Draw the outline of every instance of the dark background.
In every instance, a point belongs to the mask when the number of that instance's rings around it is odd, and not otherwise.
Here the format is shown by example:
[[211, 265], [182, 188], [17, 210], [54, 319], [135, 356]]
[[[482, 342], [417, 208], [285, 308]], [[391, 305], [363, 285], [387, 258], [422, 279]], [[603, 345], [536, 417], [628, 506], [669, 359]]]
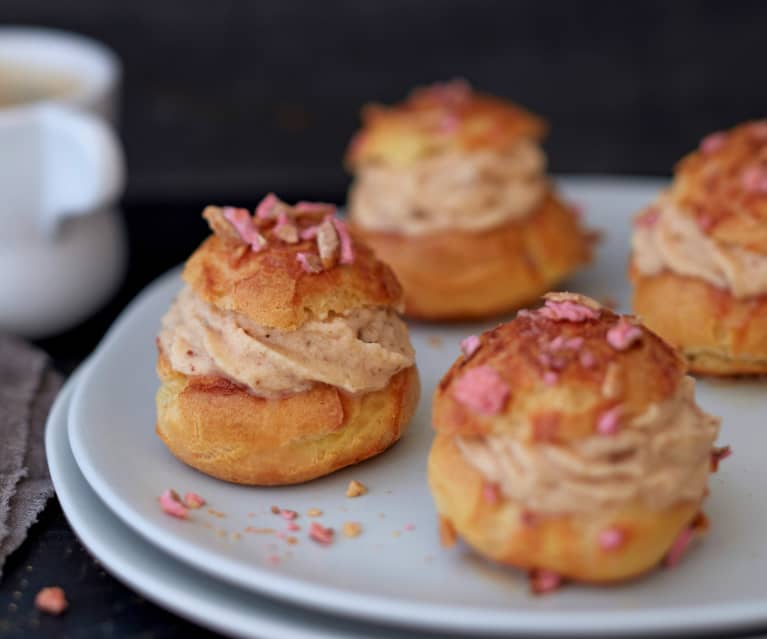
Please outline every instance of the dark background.
[[[662, 175], [706, 133], [751, 118], [767, 116], [767, 2], [653, 2], [524, 0], [520, 1], [332, 0], [0, 0], [0, 23], [38, 25], [78, 31], [111, 45], [124, 63], [122, 134], [130, 172], [124, 208], [132, 255], [126, 280], [111, 303], [94, 317], [67, 333], [38, 342], [67, 374], [92, 350], [123, 306], [151, 279], [185, 259], [207, 232], [198, 214], [206, 202], [251, 205], [272, 189], [289, 200], [312, 198], [342, 202], [348, 181], [340, 162], [347, 140], [357, 126], [359, 107], [367, 100], [397, 101], [414, 85], [464, 76], [480, 89], [506, 96], [547, 117], [553, 128], [547, 146], [553, 171], [561, 173], [633, 173]], [[23, 547], [8, 560], [0, 587], [0, 638], [191, 637], [201, 632], [133, 594], [105, 573], [81, 548], [53, 499]], [[64, 585], [72, 605], [63, 619], [43, 618], [31, 605], [38, 588], [54, 584]]]
[[195, 200], [199, 198], [256, 196], [270, 189], [288, 195], [308, 189], [342, 197], [347, 181], [340, 162], [345, 145], [355, 127], [360, 106], [368, 100], [397, 101], [414, 85], [463, 76], [479, 88], [511, 98], [547, 117], [553, 126], [548, 147], [555, 172], [667, 174], [673, 162], [707, 132], [767, 113], [766, 50], [767, 2], [619, 1], [339, 0], [0, 0], [0, 21], [71, 29], [104, 41], [120, 55], [125, 67], [123, 135], [130, 168], [129, 200]]

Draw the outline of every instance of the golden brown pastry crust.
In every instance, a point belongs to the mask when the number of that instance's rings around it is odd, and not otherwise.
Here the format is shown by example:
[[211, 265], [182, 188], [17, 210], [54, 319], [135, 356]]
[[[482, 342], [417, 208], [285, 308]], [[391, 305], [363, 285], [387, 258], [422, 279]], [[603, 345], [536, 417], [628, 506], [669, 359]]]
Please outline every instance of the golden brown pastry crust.
[[666, 271], [650, 276], [639, 273], [636, 268], [630, 268], [630, 278], [634, 288], [632, 308], [646, 323], [648, 327], [682, 350], [688, 361], [690, 370], [695, 373], [711, 375], [767, 374], [767, 295], [737, 300], [729, 292], [697, 278], [687, 277]]
[[274, 243], [258, 254], [245, 245], [229, 242], [215, 234], [204, 241], [186, 263], [183, 277], [202, 299], [222, 309], [243, 314], [263, 326], [294, 330], [310, 319], [323, 319], [332, 314], [342, 314], [352, 309], [367, 306], [400, 306], [402, 290], [390, 268], [377, 259], [370, 249], [358, 242], [354, 243], [355, 259], [352, 265], [339, 264], [320, 273], [306, 273], [296, 259], [297, 254], [312, 249], [313, 239], [294, 244]]
[[256, 485], [277, 485], [299, 483], [322, 476], [380, 453], [399, 440], [415, 410], [419, 395], [419, 381], [415, 365], [394, 375], [384, 389], [358, 396], [350, 396], [331, 386], [317, 385], [308, 391], [276, 400], [267, 400], [253, 396], [244, 389], [220, 377], [187, 377], [171, 369], [166, 358], [160, 352], [157, 370], [162, 383], [157, 395], [157, 433], [175, 456], [185, 463], [213, 477], [236, 483]]
[[393, 106], [367, 105], [362, 112], [363, 126], [348, 148], [345, 165], [351, 170], [362, 163], [380, 161], [397, 165], [406, 165], [426, 155], [451, 151], [468, 151], [480, 149], [506, 149], [512, 146], [521, 138], [539, 139], [545, 134], [547, 127], [544, 120], [509, 101], [485, 94], [474, 92], [465, 82], [456, 81], [417, 89], [403, 102]]
[[744, 173], [751, 168], [757, 167], [767, 168], [767, 120], [743, 123], [728, 131], [715, 134], [719, 136], [719, 143], [714, 145], [707, 152], [705, 138], [701, 148], [685, 156], [676, 166], [673, 184], [669, 190], [669, 200], [680, 212], [696, 219], [701, 230], [712, 239], [767, 255], [767, 194], [744, 188]]
[[581, 229], [574, 213], [553, 194], [549, 194], [537, 210], [524, 219], [478, 232], [448, 231], [416, 236], [370, 230], [352, 224], [351, 232], [374, 249], [378, 257], [390, 265], [405, 290], [405, 313], [411, 317], [430, 320], [455, 320], [488, 317], [522, 306], [537, 298], [590, 259], [595, 236]]
[[[429, 483], [439, 515], [447, 520], [467, 543], [483, 555], [502, 563], [529, 570], [538, 569], [551, 570], [578, 581], [599, 583], [621, 581], [647, 572], [660, 562], [681, 529], [698, 514], [700, 503], [684, 502], [664, 511], [651, 511], [639, 502], [603, 517], [588, 515], [539, 516], [525, 517], [525, 509], [510, 499], [502, 499], [493, 505], [483, 498], [484, 481], [482, 476], [464, 457], [451, 436], [438, 434], [430, 452], [428, 466]], [[622, 547], [607, 550], [600, 547], [599, 534], [605, 527], [617, 525], [626, 537]]]

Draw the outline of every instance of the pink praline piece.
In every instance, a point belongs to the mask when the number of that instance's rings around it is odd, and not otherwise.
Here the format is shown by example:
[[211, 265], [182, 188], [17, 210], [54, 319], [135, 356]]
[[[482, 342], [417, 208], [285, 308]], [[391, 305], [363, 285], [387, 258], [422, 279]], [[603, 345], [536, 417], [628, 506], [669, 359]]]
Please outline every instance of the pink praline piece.
[[619, 321], [608, 330], [606, 337], [608, 343], [615, 349], [621, 351], [626, 350], [641, 338], [642, 334], [642, 330], [637, 326], [630, 323], [625, 317], [621, 317]]
[[612, 527], [603, 530], [600, 532], [598, 540], [600, 548], [607, 550], [614, 550], [620, 548], [623, 544], [625, 540], [625, 534], [620, 528]]
[[468, 358], [472, 356], [476, 352], [480, 345], [480, 338], [475, 335], [471, 335], [466, 338], [462, 340], [460, 345], [463, 355]]
[[340, 259], [340, 264], [351, 264], [354, 260], [354, 254], [350, 235], [346, 224], [341, 220], [333, 216], [331, 219], [334, 226], [339, 237], [341, 246]]
[[599, 316], [599, 311], [579, 303], [566, 300], [562, 301], [546, 300], [545, 305], [538, 311], [540, 315], [552, 320], [563, 320], [573, 322], [583, 322], [590, 319], [597, 319]]
[[165, 513], [176, 518], [185, 519], [188, 513], [188, 508], [182, 504], [173, 490], [167, 488], [161, 495], [159, 499], [160, 506]]
[[230, 222], [244, 242], [250, 245], [253, 251], [257, 252], [264, 248], [265, 241], [256, 228], [249, 213], [246, 209], [231, 207], [223, 207], [223, 214], [226, 220]]
[[705, 154], [711, 154], [722, 148], [727, 140], [727, 133], [723, 132], [714, 132], [704, 137], [701, 141], [699, 147], [701, 152]]
[[268, 219], [271, 215], [273, 209], [279, 201], [274, 193], [268, 193], [257, 206], [255, 212], [256, 217], [260, 219]]
[[682, 530], [673, 543], [665, 559], [665, 565], [669, 568], [675, 567], [680, 561], [688, 549], [693, 538], [693, 529], [689, 526]]
[[490, 416], [500, 413], [505, 405], [510, 393], [508, 385], [492, 367], [486, 365], [470, 369], [461, 375], [455, 383], [452, 390], [453, 396], [462, 404], [477, 413]]
[[556, 385], [559, 379], [559, 375], [555, 372], [550, 370], [544, 372], [543, 377], [544, 384], [548, 386], [552, 386]]
[[746, 192], [760, 194], [767, 194], [767, 167], [761, 166], [751, 166], [743, 171], [741, 178], [741, 186]]
[[620, 428], [620, 419], [622, 412], [622, 407], [617, 405], [601, 414], [597, 422], [597, 432], [602, 435], [608, 436], [616, 434]]

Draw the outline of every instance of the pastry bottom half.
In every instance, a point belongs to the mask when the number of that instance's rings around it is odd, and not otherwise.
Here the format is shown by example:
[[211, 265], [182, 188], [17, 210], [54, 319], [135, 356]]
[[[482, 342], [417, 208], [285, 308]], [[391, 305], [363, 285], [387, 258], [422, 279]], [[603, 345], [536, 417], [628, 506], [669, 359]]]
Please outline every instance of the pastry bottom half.
[[690, 370], [695, 373], [721, 376], [767, 374], [767, 295], [744, 299], [736, 299], [726, 290], [720, 289], [698, 278], [683, 276], [667, 271], [651, 276], [641, 274], [632, 268], [630, 274], [633, 285], [633, 310], [649, 328], [682, 351], [688, 361]]
[[172, 369], [161, 353], [157, 368], [162, 383], [157, 394], [157, 434], [178, 459], [204, 473], [226, 481], [254, 485], [278, 485], [299, 483], [323, 476], [381, 453], [400, 438], [415, 411], [420, 391], [417, 369], [413, 366], [394, 375], [384, 389], [352, 397], [331, 386], [318, 384], [308, 391], [276, 399], [258, 398], [222, 377], [188, 377]]
[[[629, 504], [618, 510], [596, 513], [547, 516], [527, 512], [520, 504], [501, 496], [495, 503], [489, 503], [483, 495], [485, 479], [464, 457], [451, 435], [437, 434], [429, 457], [428, 468], [429, 483], [442, 524], [448, 526], [473, 549], [489, 559], [526, 570], [551, 570], [570, 580], [594, 583], [618, 582], [635, 577], [652, 569], [661, 562], [678, 535], [699, 514], [700, 502], [684, 502], [663, 510], [651, 510], [639, 503]], [[624, 543], [618, 548], [607, 550], [600, 547], [599, 534], [608, 527], [617, 527], [625, 536]]]

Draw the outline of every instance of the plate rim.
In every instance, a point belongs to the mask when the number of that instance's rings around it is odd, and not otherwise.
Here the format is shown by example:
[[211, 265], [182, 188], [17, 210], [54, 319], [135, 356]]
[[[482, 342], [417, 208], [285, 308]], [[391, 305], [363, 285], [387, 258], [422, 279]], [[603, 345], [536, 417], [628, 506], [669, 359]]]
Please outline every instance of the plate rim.
[[[299, 578], [276, 574], [254, 565], [248, 573], [258, 579], [244, 578], [234, 568], [239, 562], [205, 551], [183, 538], [173, 536], [142, 517], [111, 488], [91, 463], [73, 416], [99, 363], [125, 325], [129, 324], [143, 302], [158, 290], [170, 285], [170, 280], [177, 276], [180, 267], [175, 267], [152, 282], [121, 313], [93, 354], [91, 363], [74, 392], [69, 408], [68, 433], [73, 455], [84, 476], [102, 502], [128, 526], [148, 542], [183, 563], [236, 586], [328, 613], [394, 626], [427, 630], [495, 634], [521, 633], [551, 636], [571, 635], [580, 632], [603, 635], [617, 633], [639, 635], [657, 632], [674, 633], [741, 629], [767, 623], [767, 600], [710, 605], [703, 609], [694, 605], [685, 605], [662, 609], [662, 616], [645, 609], [638, 611], [602, 611], [554, 610], [528, 611], [515, 609], [512, 613], [474, 606], [449, 606], [425, 602], [414, 603], [403, 598], [364, 594], [331, 586], [309, 583]], [[560, 179], [565, 185], [579, 187], [609, 184], [613, 188], [623, 185], [630, 187], [657, 185], [664, 182], [663, 178], [578, 176]]]

